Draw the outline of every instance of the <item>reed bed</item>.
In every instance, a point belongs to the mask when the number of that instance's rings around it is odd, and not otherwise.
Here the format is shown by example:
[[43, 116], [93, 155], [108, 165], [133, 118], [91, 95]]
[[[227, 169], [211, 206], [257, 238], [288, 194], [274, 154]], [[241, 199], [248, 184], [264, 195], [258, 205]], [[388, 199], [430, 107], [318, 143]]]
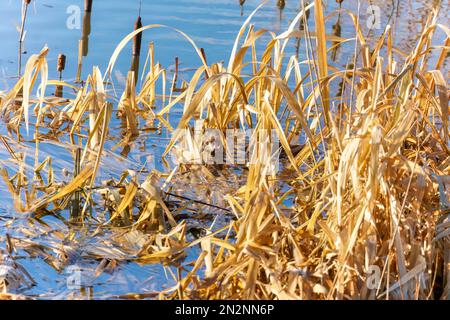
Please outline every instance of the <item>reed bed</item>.
[[[252, 13], [241, 28], [227, 63], [208, 64], [204, 53], [189, 36], [179, 30], [197, 53], [201, 65], [181, 87], [167, 90], [167, 72], [155, 59], [153, 43], [149, 49], [140, 84], [135, 60], [123, 91], [116, 100], [110, 80], [117, 58], [126, 45], [146, 30], [166, 28], [160, 25], [141, 26], [139, 17], [135, 30], [119, 43], [104, 74], [95, 67], [83, 85], [48, 79], [47, 48], [29, 58], [23, 75], [11, 91], [0, 93], [0, 112], [10, 134], [0, 139], [18, 170], [3, 168], [0, 173], [14, 198], [15, 210], [33, 217], [70, 211], [70, 223], [78, 228], [96, 227], [91, 237], [108, 230], [112, 240], [106, 247], [87, 250], [86, 255], [99, 261], [98, 273], [117, 263], [164, 264], [175, 285], [154, 293], [132, 293], [118, 298], [202, 299], [450, 299], [450, 230], [448, 190], [450, 173], [447, 75], [442, 71], [447, 58], [450, 29], [436, 22], [438, 11], [431, 12], [415, 49], [406, 55], [395, 49], [389, 25], [378, 41], [370, 42], [364, 38], [357, 13], [344, 12], [353, 22], [356, 38], [348, 39], [326, 34], [323, 2], [313, 1], [302, 9], [288, 29], [280, 34], [257, 29], [251, 22]], [[234, 151], [225, 138], [227, 130], [275, 130], [280, 144], [281, 170], [272, 173], [270, 157], [264, 147], [256, 147], [251, 162], [242, 164], [179, 163], [168, 167], [168, 172], [125, 169], [119, 179], [99, 181], [98, 176], [107, 143], [112, 135], [111, 123], [113, 114], [120, 119], [124, 132], [119, 145], [131, 148], [135, 140], [149, 124], [174, 132], [163, 156], [173, 153], [200, 160], [210, 151], [201, 140], [194, 137], [194, 121], [201, 133], [214, 128], [226, 154]], [[20, 147], [32, 134], [37, 160], [42, 141], [63, 141], [72, 147], [74, 158], [73, 178], [67, 182], [58, 181], [53, 172], [51, 158], [34, 164], [31, 178], [25, 174], [26, 168]], [[12, 238], [10, 246], [46, 255], [57, 270], [62, 270], [70, 258], [70, 251], [66, 245], [50, 254], [45, 247]], [[354, 62], [343, 69], [329, 63], [328, 56], [336, 47], [350, 42], [355, 44]], [[307, 60], [285, 55], [288, 42], [299, 39]], [[74, 94], [74, 98], [46, 96], [51, 86], [60, 86]], [[182, 106], [182, 115], [174, 128], [170, 116], [177, 106]], [[436, 32], [446, 33], [447, 41], [440, 46], [432, 44]], [[197, 191], [198, 198], [185, 196], [179, 191], [185, 188]], [[195, 248], [196, 258], [188, 262], [186, 253]], [[305, 20], [308, 12], [314, 19], [314, 28]], [[262, 56], [257, 56], [257, 48], [263, 47]], [[165, 90], [157, 94], [158, 83]]]

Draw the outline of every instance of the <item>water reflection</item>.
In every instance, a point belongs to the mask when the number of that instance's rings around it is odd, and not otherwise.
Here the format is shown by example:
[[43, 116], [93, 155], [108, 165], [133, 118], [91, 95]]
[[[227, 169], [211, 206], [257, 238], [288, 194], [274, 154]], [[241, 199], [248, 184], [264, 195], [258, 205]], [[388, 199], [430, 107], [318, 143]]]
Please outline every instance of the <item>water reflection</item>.
[[[338, 17], [336, 22], [332, 27], [334, 37], [335, 36], [339, 38], [340, 38], [342, 33], [341, 22], [341, 14], [339, 11]], [[336, 61], [338, 52], [339, 52], [340, 48], [340, 46], [339, 41], [332, 41], [332, 46], [333, 48], [331, 52], [331, 57], [332, 61]]]

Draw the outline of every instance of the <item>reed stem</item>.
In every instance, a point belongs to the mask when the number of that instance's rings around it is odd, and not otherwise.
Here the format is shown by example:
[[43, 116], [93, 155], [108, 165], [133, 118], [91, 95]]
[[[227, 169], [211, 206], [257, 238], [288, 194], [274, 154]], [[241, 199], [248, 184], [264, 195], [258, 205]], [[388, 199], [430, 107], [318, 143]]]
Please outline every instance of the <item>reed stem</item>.
[[[142, 33], [138, 33], [134, 38], [133, 40], [132, 61], [130, 71], [134, 71], [135, 84], [136, 82], [137, 84], [139, 74], [140, 58], [141, 49], [142, 41]], [[139, 15], [135, 23], [134, 29], [135, 31], [141, 28], [142, 28], [142, 21], [140, 16]]]
[[[72, 200], [71, 216], [71, 220], [74, 221], [78, 220], [80, 216], [80, 191], [75, 191]], [[81, 162], [82, 150], [81, 148], [77, 148], [75, 152], [74, 171], [73, 175], [74, 179], [80, 174], [81, 170]]]
[[25, 27], [26, 17], [27, 17], [28, 5], [30, 4], [31, 0], [24, 0], [23, 2], [24, 6], [22, 10], [22, 22], [20, 32], [19, 43], [18, 62], [18, 76], [20, 79], [21, 75], [22, 59], [23, 43], [23, 39]]

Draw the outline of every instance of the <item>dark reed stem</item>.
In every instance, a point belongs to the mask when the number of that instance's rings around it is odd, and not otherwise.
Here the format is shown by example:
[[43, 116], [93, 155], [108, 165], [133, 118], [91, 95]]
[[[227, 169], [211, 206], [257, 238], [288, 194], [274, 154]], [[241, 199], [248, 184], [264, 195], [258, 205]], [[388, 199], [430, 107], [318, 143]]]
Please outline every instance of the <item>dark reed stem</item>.
[[240, 4], [241, 13], [240, 11], [241, 17], [242, 15], [243, 17], [244, 9], [245, 0], [239, 0], [239, 6]]
[[[142, 41], [142, 32], [140, 32], [134, 37], [133, 41], [132, 58], [132, 62], [130, 70], [134, 71], [135, 83], [137, 83], [139, 74], [139, 71], [140, 57]], [[141, 28], [142, 28], [142, 23], [141, 16], [139, 15], [135, 23], [134, 29], [135, 31]]]
[[175, 89], [176, 91], [176, 84], [178, 79], [179, 65], [179, 58], [177, 57], [175, 57], [175, 63], [174, 76], [171, 90], [173, 93]]
[[91, 12], [92, 10], [92, 8], [93, 0], [85, 0], [85, 11], [87, 12]]
[[78, 62], [76, 78], [76, 83], [80, 83], [81, 81], [82, 64], [83, 58], [88, 55], [89, 43], [89, 37], [91, 30], [91, 19], [93, 0], [85, 0], [82, 31], [82, 36], [79, 42]]
[[282, 19], [282, 12], [285, 7], [285, 0], [278, 0], [277, 3], [277, 5], [279, 9], [279, 18], [281, 22]]
[[19, 38], [19, 43], [18, 62], [18, 76], [20, 79], [21, 75], [22, 59], [23, 42], [23, 38], [25, 26], [26, 19], [27, 15], [28, 7], [31, 1], [32, 0], [24, 0], [25, 7], [23, 13], [22, 17], [22, 21]]
[[[200, 50], [203, 58], [206, 64], [207, 64], [206, 54], [204, 48], [201, 48]], [[207, 71], [205, 69], [204, 75], [205, 73], [205, 78], [207, 81], [208, 77], [209, 79]]]
[[189, 201], [203, 205], [218, 209], [229, 212], [231, 212], [231, 210], [227, 208], [225, 208], [218, 206], [202, 201], [186, 197], [180, 195], [167, 192], [163, 192], [168, 196], [171, 196], [177, 198]]
[[[57, 70], [59, 74], [59, 80], [62, 81], [62, 72], [64, 71], [66, 62], [66, 56], [62, 54], [59, 54], [57, 64]], [[58, 97], [62, 97], [63, 95], [63, 86], [61, 85], [57, 85], [56, 87], [55, 96]]]
[[[71, 220], [78, 220], [80, 216], [80, 191], [76, 190], [74, 194], [72, 201]], [[81, 170], [81, 162], [82, 150], [81, 148], [77, 148], [75, 153], [74, 172], [73, 176], [76, 177], [80, 174]]]

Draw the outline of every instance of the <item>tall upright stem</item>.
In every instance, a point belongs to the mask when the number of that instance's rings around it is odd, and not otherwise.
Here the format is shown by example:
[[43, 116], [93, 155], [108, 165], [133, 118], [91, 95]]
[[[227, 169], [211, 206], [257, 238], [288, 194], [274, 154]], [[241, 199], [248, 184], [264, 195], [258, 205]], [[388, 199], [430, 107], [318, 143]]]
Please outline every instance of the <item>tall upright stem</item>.
[[24, 7], [22, 7], [22, 21], [21, 25], [19, 41], [18, 62], [18, 75], [19, 79], [21, 77], [21, 73], [22, 59], [23, 37], [25, 28], [26, 16], [27, 18], [28, 5], [30, 4], [31, 0], [24, 0], [22, 5], [24, 5]]

